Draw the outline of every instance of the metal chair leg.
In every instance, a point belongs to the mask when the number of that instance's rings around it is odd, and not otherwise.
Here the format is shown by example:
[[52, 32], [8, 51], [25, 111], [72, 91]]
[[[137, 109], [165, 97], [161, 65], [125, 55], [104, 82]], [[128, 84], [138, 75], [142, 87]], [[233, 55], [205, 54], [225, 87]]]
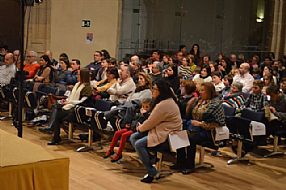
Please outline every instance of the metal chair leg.
[[68, 139], [71, 140], [72, 140], [73, 136], [73, 125], [74, 124], [70, 123], [68, 125]]
[[272, 152], [269, 154], [264, 156], [264, 158], [266, 158], [274, 156], [286, 155], [286, 152], [277, 151], [279, 150], [278, 144], [279, 140], [279, 137], [278, 136], [274, 136], [273, 152]]
[[9, 102], [9, 116], [11, 119], [12, 115], [12, 104], [13, 103]]
[[78, 148], [77, 149], [76, 151], [79, 152], [86, 152], [94, 149], [92, 148], [93, 138], [93, 130], [91, 129], [89, 129], [88, 136], [88, 145], [85, 145]]
[[199, 162], [196, 166], [195, 165], [196, 169], [201, 168], [213, 168], [214, 166], [214, 165], [210, 163], [204, 162], [205, 152], [205, 147], [201, 146], [199, 146]]
[[163, 153], [159, 152], [157, 152], [157, 159], [159, 160], [156, 164], [156, 168], [158, 172], [159, 173], [160, 173], [162, 166]]
[[244, 157], [242, 157], [242, 147], [243, 143], [241, 139], [238, 140], [237, 153], [237, 157], [234, 158], [227, 161], [228, 166], [229, 165], [242, 161], [248, 161], [250, 160]]
[[93, 141], [93, 130], [91, 129], [89, 129], [88, 143], [88, 147], [89, 145], [91, 148]]

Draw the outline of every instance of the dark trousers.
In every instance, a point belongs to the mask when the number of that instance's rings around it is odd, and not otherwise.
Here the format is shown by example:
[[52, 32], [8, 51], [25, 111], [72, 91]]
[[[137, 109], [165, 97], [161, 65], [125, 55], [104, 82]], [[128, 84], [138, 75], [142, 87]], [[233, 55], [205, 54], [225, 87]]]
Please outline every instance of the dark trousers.
[[189, 136], [190, 144], [190, 146], [183, 148], [178, 149], [177, 152], [177, 164], [178, 168], [183, 169], [194, 169], [195, 167], [195, 163], [196, 145], [199, 144], [200, 144], [207, 141], [212, 141], [210, 131], [201, 132], [203, 131], [199, 132], [191, 132]]
[[272, 120], [274, 121], [270, 121], [266, 127], [266, 134], [267, 136], [272, 135], [274, 135], [278, 133], [283, 130], [286, 131], [286, 125], [281, 122], [282, 121], [276, 120]]
[[72, 108], [68, 110], [65, 110], [61, 108], [59, 108], [58, 107], [57, 112], [54, 122], [53, 122], [51, 127], [54, 129], [53, 140], [54, 141], [59, 141], [61, 140], [60, 135], [60, 131], [61, 125], [62, 125], [64, 121], [72, 121], [74, 117], [74, 109]]

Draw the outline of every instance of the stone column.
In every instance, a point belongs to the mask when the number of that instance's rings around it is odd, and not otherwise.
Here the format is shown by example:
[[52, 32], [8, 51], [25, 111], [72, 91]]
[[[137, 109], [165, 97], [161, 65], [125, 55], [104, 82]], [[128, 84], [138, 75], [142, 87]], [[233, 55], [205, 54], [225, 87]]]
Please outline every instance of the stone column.
[[274, 12], [273, 23], [272, 34], [271, 48], [270, 50], [275, 53], [275, 57], [278, 58], [281, 54], [285, 54], [286, 48], [286, 41], [285, 34], [286, 36], [285, 23], [286, 13], [284, 13], [282, 12], [286, 10], [286, 5], [283, 0], [275, 0], [274, 3]]
[[51, 24], [50, 19], [51, 9], [51, 5], [50, 1], [46, 0], [39, 4], [35, 4], [34, 6], [30, 7], [26, 7], [25, 20], [25, 50], [32, 50], [42, 54], [47, 50], [50, 49], [50, 34]]

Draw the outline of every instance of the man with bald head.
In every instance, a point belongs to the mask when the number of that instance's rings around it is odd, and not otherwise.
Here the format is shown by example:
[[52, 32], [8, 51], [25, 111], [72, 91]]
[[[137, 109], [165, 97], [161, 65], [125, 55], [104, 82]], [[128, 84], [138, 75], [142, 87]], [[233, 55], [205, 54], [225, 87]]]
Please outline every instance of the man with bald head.
[[4, 57], [4, 65], [0, 66], [0, 86], [3, 87], [9, 84], [12, 78], [15, 77], [16, 70], [16, 66], [14, 61], [13, 54], [11, 53], [6, 53]]
[[251, 91], [253, 84], [254, 79], [252, 75], [249, 73], [250, 67], [251, 66], [247, 63], [242, 63], [239, 68], [239, 74], [238, 74], [233, 78], [233, 82], [239, 82], [243, 84], [242, 92], [245, 93], [249, 93]]

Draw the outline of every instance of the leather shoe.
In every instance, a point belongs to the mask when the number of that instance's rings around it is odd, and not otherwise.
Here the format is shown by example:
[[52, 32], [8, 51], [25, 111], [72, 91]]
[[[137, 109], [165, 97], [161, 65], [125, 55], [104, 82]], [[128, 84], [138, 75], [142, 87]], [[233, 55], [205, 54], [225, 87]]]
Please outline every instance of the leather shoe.
[[176, 164], [175, 164], [171, 166], [170, 167], [171, 170], [177, 170], [175, 171], [182, 170], [182, 167]]
[[141, 178], [141, 182], [148, 183], [152, 183], [154, 179], [154, 177], [152, 177], [147, 174], [147, 176], [146, 174], [142, 180]]
[[186, 175], [194, 172], [195, 171], [194, 167], [193, 169], [185, 169], [181, 170], [181, 173], [184, 175]]
[[114, 151], [108, 150], [103, 158], [105, 159], [109, 157], [114, 154]]
[[48, 145], [59, 145], [61, 141], [62, 140], [53, 140], [50, 142], [46, 144]]
[[121, 159], [122, 159], [122, 155], [115, 154], [111, 159], [111, 162], [116, 162]]
[[40, 131], [44, 133], [47, 133], [52, 134], [53, 133], [53, 129], [49, 127], [41, 127], [43, 128], [39, 128], [39, 132]]

